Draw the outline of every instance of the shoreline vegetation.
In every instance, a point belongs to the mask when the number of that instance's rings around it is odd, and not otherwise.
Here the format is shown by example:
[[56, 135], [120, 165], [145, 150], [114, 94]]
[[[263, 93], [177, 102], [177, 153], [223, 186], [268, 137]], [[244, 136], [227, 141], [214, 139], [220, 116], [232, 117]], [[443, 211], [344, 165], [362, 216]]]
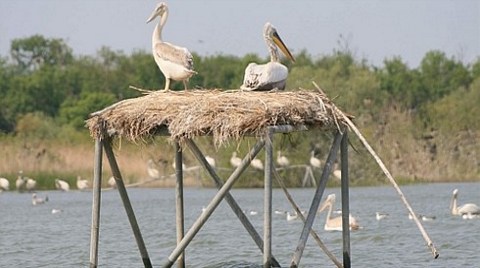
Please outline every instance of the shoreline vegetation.
[[[315, 81], [341, 110], [356, 117], [353, 121], [386, 165], [398, 183], [449, 182], [480, 181], [480, 105], [480, 56], [475, 62], [465, 63], [438, 50], [427, 52], [418, 67], [411, 68], [399, 57], [385, 59], [383, 66], [371, 66], [366, 59], [360, 59], [345, 44], [330, 53], [315, 58], [304, 51], [295, 54], [296, 63], [285, 63], [289, 69], [286, 90], [311, 89]], [[92, 181], [94, 142], [84, 125], [89, 114], [121, 100], [140, 96], [141, 92], [130, 89], [129, 85], [150, 89], [163, 88], [164, 78], [156, 66], [150, 52], [137, 51], [129, 55], [103, 47], [94, 56], [76, 56], [63, 40], [37, 35], [13, 40], [9, 56], [0, 56], [0, 176], [8, 179], [13, 190], [18, 172], [37, 180], [39, 190], [53, 189], [56, 177], [68, 181], [73, 189], [78, 175]], [[126, 184], [149, 180], [146, 163], [151, 158], [161, 166], [161, 174], [172, 175], [173, 148], [164, 137], [156, 137], [150, 140], [139, 141], [135, 144], [124, 140], [114, 140], [114, 148], [118, 163]], [[251, 61], [263, 62], [268, 60], [253, 54], [238, 57], [225, 55], [203, 56], [193, 53], [197, 74], [191, 78], [189, 84], [191, 88], [214, 89], [234, 89], [241, 86], [245, 67]], [[274, 151], [281, 150], [290, 160], [291, 164], [303, 167], [281, 171], [288, 187], [300, 187], [312, 149], [324, 162], [332, 141], [331, 134], [315, 130], [275, 136]], [[354, 135], [350, 135], [349, 159], [350, 181], [352, 186], [389, 184], [382, 172]], [[252, 138], [245, 138], [238, 144], [232, 141], [217, 149], [210, 137], [200, 137], [195, 140], [204, 153], [215, 158], [220, 176], [225, 179], [231, 169], [229, 160], [234, 150], [242, 157], [254, 143]], [[249, 169], [235, 187], [263, 187], [263, 173]], [[185, 173], [187, 186], [213, 186], [202, 170], [201, 175]], [[187, 149], [184, 155], [187, 168], [197, 165], [193, 155]], [[156, 187], [173, 186], [172, 180], [160, 180], [143, 187]], [[111, 175], [108, 164], [104, 161], [103, 175], [104, 186]], [[171, 83], [172, 90], [183, 90], [183, 83]], [[329, 181], [330, 186], [340, 185], [333, 176]], [[264, 159], [263, 150], [258, 157]], [[318, 169], [314, 174], [319, 177]]]

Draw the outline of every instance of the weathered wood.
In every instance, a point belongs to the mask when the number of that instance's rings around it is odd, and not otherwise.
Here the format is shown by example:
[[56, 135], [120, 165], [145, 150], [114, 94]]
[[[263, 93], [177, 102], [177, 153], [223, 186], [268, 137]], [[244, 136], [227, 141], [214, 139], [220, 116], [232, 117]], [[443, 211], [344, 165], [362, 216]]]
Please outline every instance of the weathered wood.
[[211, 215], [218, 205], [228, 192], [231, 189], [242, 173], [248, 166], [253, 158], [254, 158], [263, 147], [265, 143], [264, 139], [260, 139], [254, 146], [251, 150], [245, 157], [239, 167], [233, 172], [229, 178], [222, 187], [217, 193], [211, 201], [204, 211], [187, 232], [182, 240], [176, 247], [166, 260], [162, 267], [171, 267], [175, 261], [188, 245]]
[[[176, 185], [175, 189], [176, 195], [176, 218], [177, 244], [179, 244], [182, 239], [184, 235], [184, 210], [183, 187], [183, 156], [182, 149], [178, 143], [179, 142], [175, 142], [174, 149], [175, 147], [175, 163]], [[179, 257], [177, 261], [177, 268], [185, 268], [185, 252], [182, 252]]]
[[[297, 214], [304, 224], [305, 224], [306, 221], [300, 209], [288, 191], [285, 185], [282, 180], [282, 179], [277, 170], [278, 169], [274, 169], [273, 172], [275, 178], [277, 182], [282, 189], [287, 199], [294, 209]], [[338, 268], [342, 268], [344, 266], [337, 259], [328, 249], [321, 240], [317, 233], [316, 234], [315, 230], [311, 229], [310, 233], [319, 246], [334, 263]]]
[[117, 187], [119, 193], [128, 217], [135, 238], [141, 255], [144, 266], [149, 268], [153, 266], [152, 265], [142, 236], [129, 198], [117, 163], [110, 143], [110, 139], [103, 142], [106, 156], [109, 162], [112, 173], [116, 183]]
[[[230, 193], [225, 194], [225, 199], [235, 214], [239, 219], [258, 247], [263, 254], [263, 240], [241, 208]], [[218, 189], [222, 188], [223, 182], [217, 174], [215, 170], [211, 167], [198, 147], [193, 141], [189, 139], [185, 142], [199, 162], [209, 174]], [[271, 258], [273, 268], [274, 267], [280, 267], [280, 265], [273, 255]]]
[[335, 137], [322, 173], [320, 180], [310, 207], [308, 215], [297, 246], [296, 250], [292, 259], [290, 267], [298, 267], [301, 258], [307, 241], [309, 232], [312, 227], [324, 190], [329, 176], [331, 172], [332, 166], [336, 158], [337, 152], [339, 148], [342, 135], [338, 132]]
[[343, 249], [343, 266], [346, 268], [350, 268], [351, 266], [350, 238], [350, 226], [349, 219], [350, 221], [349, 198], [349, 188], [348, 165], [348, 138], [347, 131], [344, 131], [342, 139], [340, 148], [341, 154], [341, 187], [342, 209], [342, 227]]
[[90, 245], [90, 268], [96, 268], [98, 265], [98, 253], [99, 231], [100, 218], [101, 190], [102, 164], [103, 150], [102, 140], [96, 137], [95, 142], [94, 166], [93, 183], [93, 188], [92, 192], [93, 196], [92, 207], [91, 238]]
[[264, 241], [263, 264], [264, 268], [271, 268], [272, 244], [272, 206], [272, 181], [273, 159], [273, 151], [272, 136], [272, 132], [269, 130], [265, 135], [265, 154], [264, 177]]

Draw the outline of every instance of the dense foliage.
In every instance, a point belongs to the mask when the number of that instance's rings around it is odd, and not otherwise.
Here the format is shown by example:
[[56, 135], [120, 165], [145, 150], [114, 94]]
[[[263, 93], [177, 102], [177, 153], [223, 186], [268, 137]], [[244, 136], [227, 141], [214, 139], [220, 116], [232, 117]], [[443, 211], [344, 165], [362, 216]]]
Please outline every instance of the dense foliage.
[[[469, 178], [479, 177], [480, 148], [477, 141], [480, 131], [480, 109], [478, 103], [480, 99], [480, 58], [472, 63], [464, 63], [439, 51], [429, 51], [424, 57], [418, 67], [412, 69], [399, 57], [385, 59], [383, 66], [372, 66], [365, 60], [358, 60], [346, 46], [316, 59], [303, 50], [297, 54], [295, 63], [287, 63], [290, 70], [287, 86], [290, 90], [313, 88], [312, 81], [316, 82], [345, 111], [355, 116], [356, 123], [387, 160], [391, 162], [395, 173], [408, 177], [422, 176], [426, 178], [451, 177], [463, 169]], [[31, 37], [13, 40], [9, 56], [0, 57], [0, 132], [9, 137], [35, 137], [40, 139], [65, 138], [75, 140], [85, 136], [84, 121], [89, 114], [122, 99], [140, 96], [139, 92], [129, 88], [129, 84], [148, 89], [160, 89], [164, 87], [164, 78], [155, 63], [149, 51], [136, 51], [129, 55], [103, 47], [93, 56], [76, 56], [63, 39], [49, 39], [36, 35]], [[226, 89], [239, 88], [243, 79], [244, 68], [251, 61], [265, 61], [269, 59], [250, 54], [240, 57], [223, 55], [203, 56], [194, 53], [195, 67], [198, 74], [191, 78], [189, 85], [193, 88], [219, 88]], [[299, 140], [293, 140], [291, 154], [297, 154], [293, 147], [298, 147], [299, 160], [303, 161], [305, 152], [320, 144], [327, 149], [329, 145], [320, 138], [299, 133]], [[372, 176], [372, 165], [364, 166], [359, 159], [356, 177]], [[172, 83], [171, 88], [179, 90], [183, 89], [182, 83]], [[432, 169], [427, 171], [421, 168], [428, 165]], [[228, 152], [223, 157], [228, 160]]]

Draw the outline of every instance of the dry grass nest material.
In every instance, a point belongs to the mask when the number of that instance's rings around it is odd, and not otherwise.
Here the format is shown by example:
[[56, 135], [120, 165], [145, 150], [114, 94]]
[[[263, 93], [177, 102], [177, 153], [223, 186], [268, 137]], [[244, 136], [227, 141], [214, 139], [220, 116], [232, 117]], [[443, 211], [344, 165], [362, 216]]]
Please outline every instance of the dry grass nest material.
[[97, 138], [120, 136], [135, 141], [159, 134], [168, 132], [172, 140], [181, 141], [186, 138], [191, 138], [204, 135], [212, 135], [216, 145], [222, 144], [233, 138], [238, 140], [246, 135], [258, 136], [264, 134], [268, 126], [289, 125], [297, 127], [303, 126], [319, 128], [323, 130], [334, 130], [347, 125], [331, 101], [322, 92], [301, 90], [295, 91], [257, 92], [232, 90], [228, 91], [212, 90], [189, 90], [187, 91], [152, 91], [143, 96], [121, 101], [92, 114], [86, 122], [92, 137]]

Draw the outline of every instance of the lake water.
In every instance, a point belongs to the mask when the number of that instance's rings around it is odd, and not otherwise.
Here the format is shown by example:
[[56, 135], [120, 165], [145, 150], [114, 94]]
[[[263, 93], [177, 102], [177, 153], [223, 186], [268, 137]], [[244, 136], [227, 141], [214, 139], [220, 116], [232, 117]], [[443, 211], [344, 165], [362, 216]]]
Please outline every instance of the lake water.
[[[359, 220], [362, 229], [351, 233], [351, 260], [354, 267], [479, 267], [480, 259], [480, 219], [465, 220], [449, 214], [449, 205], [452, 189], [459, 188], [459, 203], [480, 203], [480, 183], [440, 183], [401, 187], [406, 197], [416, 212], [437, 217], [434, 221], [422, 223], [440, 254], [439, 258], [435, 260], [414, 222], [407, 217], [407, 211], [392, 186], [352, 188], [350, 192], [350, 206], [352, 214]], [[88, 192], [59, 192], [50, 191], [36, 193], [41, 196], [48, 195], [50, 201], [43, 205], [32, 206], [31, 195], [27, 193], [6, 192], [0, 193], [0, 267], [89, 267], [89, 255], [92, 193]], [[223, 201], [187, 248], [186, 253], [187, 267], [261, 267], [262, 255], [226, 202]], [[153, 265], [159, 267], [175, 247], [175, 216], [174, 189], [127, 189]], [[102, 198], [99, 251], [99, 267], [144, 267], [118, 193], [114, 191], [103, 191]], [[272, 253], [283, 266], [288, 267], [302, 228], [301, 221], [287, 221], [285, 217], [274, 214], [272, 226]], [[244, 211], [257, 210], [259, 214], [248, 216], [261, 235], [262, 232], [263, 189], [233, 189], [232, 194]], [[216, 193], [216, 189], [188, 188], [185, 192], [186, 229], [191, 225]], [[299, 266], [304, 267], [335, 267], [310, 237]], [[328, 232], [323, 230], [325, 212], [317, 216], [314, 227], [328, 248], [341, 260], [342, 232]], [[313, 197], [314, 188], [289, 190], [302, 209], [307, 209]], [[273, 195], [273, 209], [292, 210], [282, 191], [275, 188]], [[327, 188], [323, 197], [331, 193], [337, 193], [336, 208], [340, 208], [340, 188]], [[375, 217], [375, 211], [389, 213], [389, 217], [378, 222]], [[63, 209], [62, 213], [52, 214], [52, 209]]]

